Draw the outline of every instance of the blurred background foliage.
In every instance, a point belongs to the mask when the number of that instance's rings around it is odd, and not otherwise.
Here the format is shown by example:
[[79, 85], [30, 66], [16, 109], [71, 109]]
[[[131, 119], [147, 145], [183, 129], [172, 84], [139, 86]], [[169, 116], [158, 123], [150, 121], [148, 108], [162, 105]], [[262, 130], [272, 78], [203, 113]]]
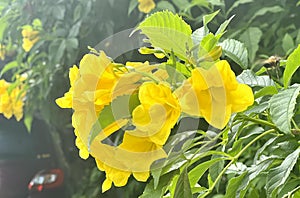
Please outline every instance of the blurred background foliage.
[[[71, 112], [59, 109], [54, 100], [62, 95], [68, 88], [68, 70], [73, 64], [77, 64], [84, 54], [89, 52], [87, 46], [94, 46], [109, 36], [120, 31], [134, 27], [148, 15], [139, 11], [137, 0], [38, 0], [0, 0], [1, 17], [0, 22], [0, 31], [1, 53], [4, 53], [4, 58], [0, 63], [1, 77], [9, 81], [14, 81], [16, 74], [27, 73], [26, 86], [25, 120], [31, 120], [31, 116], [37, 116], [46, 120], [52, 130], [52, 136], [61, 155], [62, 161], [70, 170], [72, 180], [71, 191], [74, 197], [99, 197], [101, 181], [103, 181], [103, 175], [94, 168], [94, 161], [90, 160], [83, 162], [77, 155], [77, 151], [75, 147], [70, 118]], [[271, 1], [249, 0], [155, 0], [156, 7], [148, 14], [158, 11], [167, 9], [182, 16], [191, 25], [193, 30], [201, 26], [203, 16], [217, 10], [221, 11], [209, 25], [210, 30], [216, 30], [223, 21], [234, 15], [226, 33], [225, 37], [239, 40], [247, 47], [249, 55], [249, 67], [257, 71], [261, 66], [261, 60], [275, 54], [285, 58], [300, 42], [300, 21], [299, 2], [295, 0], [277, 0]], [[100, 197], [136, 197], [143, 192], [144, 185], [131, 180], [128, 186], [121, 189], [113, 189]], [[39, 39], [27, 53], [22, 47], [22, 28], [29, 25], [39, 30]], [[300, 81], [299, 71], [293, 79], [296, 83]], [[237, 67], [235, 72], [240, 72]]]

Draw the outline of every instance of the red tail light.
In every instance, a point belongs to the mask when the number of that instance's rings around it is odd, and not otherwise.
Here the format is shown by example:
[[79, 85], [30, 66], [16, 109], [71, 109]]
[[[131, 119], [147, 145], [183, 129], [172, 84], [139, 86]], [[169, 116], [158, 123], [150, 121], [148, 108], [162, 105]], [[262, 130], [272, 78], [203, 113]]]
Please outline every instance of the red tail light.
[[35, 175], [28, 185], [28, 189], [30, 190], [34, 190], [41, 191], [45, 188], [45, 189], [54, 188], [62, 186], [64, 178], [64, 174], [62, 170], [60, 169], [52, 169], [50, 170], [45, 170], [41, 171]]

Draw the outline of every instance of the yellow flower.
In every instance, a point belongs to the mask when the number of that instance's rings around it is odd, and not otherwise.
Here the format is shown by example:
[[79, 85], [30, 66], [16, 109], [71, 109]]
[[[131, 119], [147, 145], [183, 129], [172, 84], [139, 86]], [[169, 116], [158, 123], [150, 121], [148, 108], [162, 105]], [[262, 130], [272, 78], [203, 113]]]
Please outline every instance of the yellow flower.
[[56, 104], [62, 108], [72, 108], [73, 89], [73, 87], [75, 82], [79, 77], [79, 70], [77, 66], [75, 64], [73, 67], [69, 69], [69, 75], [70, 87], [69, 91], [65, 93], [63, 97], [56, 99]]
[[144, 82], [139, 88], [139, 99], [141, 104], [134, 109], [133, 114], [133, 123], [136, 127], [136, 129], [131, 131], [126, 131], [123, 138], [123, 142], [115, 149], [110, 148], [108, 145], [93, 144], [91, 147], [91, 151], [94, 155], [99, 169], [106, 172], [106, 179], [101, 187], [103, 192], [111, 188], [112, 184], [116, 186], [125, 186], [131, 173], [137, 181], [146, 181], [149, 176], [150, 167], [153, 162], [167, 156], [162, 148], [170, 134], [171, 129], [177, 121], [180, 115], [180, 108], [178, 100], [167, 85], [161, 84], [156, 84], [152, 82]]
[[9, 83], [4, 80], [0, 80], [0, 113], [4, 113], [2, 114], [8, 119], [9, 119], [14, 115], [17, 121], [21, 120], [21, 119], [23, 116], [23, 109], [24, 103], [23, 101], [25, 97], [25, 92], [22, 92], [22, 89], [19, 87], [15, 87], [9, 94], [8, 90], [7, 90], [10, 85], [10, 83]]
[[22, 30], [23, 42], [22, 46], [25, 51], [28, 52], [29, 52], [32, 47], [39, 39], [38, 35], [39, 33], [39, 31], [33, 30], [31, 26], [27, 26], [27, 28]]
[[145, 82], [139, 89], [139, 99], [141, 104], [135, 108], [132, 114], [133, 118], [133, 123], [136, 127], [136, 131], [135, 135], [142, 137], [147, 137], [149, 140], [158, 145], [164, 145], [169, 135], [172, 128], [176, 123], [180, 115], [180, 108], [179, 103], [176, 97], [168, 86], [164, 84], [156, 84], [152, 82]]
[[148, 13], [153, 9], [155, 8], [155, 4], [154, 0], [138, 0], [139, 4], [138, 8], [141, 12]]
[[0, 59], [3, 60], [5, 59], [6, 54], [5, 45], [0, 44]]
[[218, 62], [208, 70], [201, 68], [197, 68], [192, 71], [192, 75], [188, 80], [184, 82], [183, 86], [176, 90], [176, 93], [180, 101], [183, 112], [195, 116], [202, 116], [210, 124], [215, 127], [220, 129], [224, 127], [228, 122], [232, 113], [239, 112], [246, 110], [248, 106], [252, 105], [254, 101], [253, 93], [250, 87], [244, 84], [241, 84], [237, 82], [235, 75], [227, 61], [223, 60]]

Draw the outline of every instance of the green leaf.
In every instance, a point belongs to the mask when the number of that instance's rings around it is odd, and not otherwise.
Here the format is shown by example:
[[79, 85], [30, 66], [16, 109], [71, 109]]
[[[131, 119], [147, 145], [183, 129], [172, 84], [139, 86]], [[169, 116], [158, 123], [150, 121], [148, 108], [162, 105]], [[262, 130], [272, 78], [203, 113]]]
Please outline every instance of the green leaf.
[[161, 1], [157, 3], [156, 8], [158, 8], [160, 10], [168, 10], [174, 13], [176, 12], [176, 11], [174, 7], [170, 2], [166, 1]]
[[208, 23], [214, 19], [216, 15], [221, 11], [219, 10], [216, 11], [210, 14], [206, 15], [203, 16], [203, 26], [206, 27]]
[[276, 5], [277, 6], [265, 7], [264, 7], [257, 11], [255, 13], [251, 18], [248, 23], [250, 24], [256, 17], [262, 16], [268, 13], [268, 12], [273, 13], [278, 13], [283, 11], [285, 10], [281, 7]]
[[203, 56], [203, 55], [208, 53], [209, 52], [215, 47], [218, 42], [218, 39], [214, 34], [210, 33], [206, 35], [202, 40], [200, 45], [201, 47], [199, 49], [199, 57]]
[[187, 54], [186, 53], [187, 48], [191, 49], [192, 43], [191, 36], [192, 32], [191, 28], [180, 16], [176, 15], [169, 11], [165, 11], [161, 12], [157, 12], [148, 17], [139, 25], [137, 29], [140, 29], [149, 39], [152, 46], [160, 48], [170, 53], [172, 51], [181, 58], [186, 58]]
[[247, 173], [248, 172], [244, 172], [244, 173], [236, 177], [230, 179], [228, 185], [226, 189], [226, 193], [224, 197], [225, 198], [231, 198], [236, 197], [236, 193], [243, 179]]
[[291, 50], [293, 47], [294, 49], [294, 43], [293, 39], [290, 34], [286, 33], [283, 38], [282, 41], [282, 47], [285, 52], [288, 53], [290, 49]]
[[92, 142], [98, 134], [102, 132], [105, 128], [112, 124], [116, 121], [127, 118], [130, 118], [132, 112], [135, 107], [139, 105], [139, 103], [138, 94], [131, 94], [133, 95], [128, 95], [120, 96], [115, 99], [108, 105], [104, 106], [98, 117], [98, 120], [94, 123], [90, 132], [88, 147], [89, 148]]
[[189, 180], [187, 171], [187, 167], [186, 169], [185, 167], [180, 175], [176, 185], [175, 193], [174, 194], [174, 198], [191, 198], [193, 197]]
[[278, 92], [277, 88], [274, 86], [268, 86], [264, 87], [256, 92], [254, 95], [255, 99], [262, 97], [262, 96], [271, 95], [277, 94]]
[[249, 56], [249, 60], [252, 62], [255, 58], [257, 50], [258, 52], [259, 47], [259, 43], [261, 39], [262, 35], [262, 32], [259, 28], [255, 27], [249, 27], [251, 28], [247, 28], [245, 32], [240, 36], [240, 40], [244, 42], [245, 45], [248, 50]]
[[237, 75], [237, 80], [241, 83], [246, 84], [252, 87], [258, 86], [259, 87], [275, 86], [275, 84], [273, 80], [267, 76], [257, 76], [250, 70], [244, 70], [238, 77]]
[[197, 183], [199, 180], [208, 169], [210, 167], [214, 164], [220, 161], [224, 160], [224, 158], [215, 158], [208, 161], [204, 162], [200, 164], [195, 167], [188, 173], [191, 187], [194, 187]]
[[79, 19], [80, 19], [82, 11], [82, 7], [79, 3], [75, 8], [73, 15], [73, 21], [75, 22]]
[[280, 91], [278, 94], [272, 96], [270, 100], [270, 115], [275, 125], [282, 131], [287, 134], [290, 133], [291, 127], [291, 123], [290, 123], [293, 116], [294, 112], [293, 113], [296, 104], [296, 100], [300, 90], [300, 86], [299, 84], [295, 84], [295, 85], [285, 90]]
[[224, 53], [227, 56], [239, 65], [244, 69], [248, 68], [248, 52], [244, 44], [236, 40], [232, 39], [226, 39], [219, 45], [221, 46]]
[[267, 180], [266, 187], [267, 195], [269, 195], [269, 197], [274, 196], [277, 192], [278, 189], [284, 185], [288, 178], [292, 170], [298, 159], [300, 151], [300, 148], [298, 148], [292, 153], [287, 156], [283, 161], [280, 166], [274, 168], [270, 170], [267, 176]]
[[128, 17], [132, 12], [137, 6], [138, 4], [138, 1], [134, 0], [131, 0], [129, 4], [128, 11]]
[[202, 27], [197, 29], [192, 33], [192, 38], [194, 45], [199, 45], [203, 38], [208, 34], [209, 34], [209, 31], [207, 30], [204, 29], [206, 28]]
[[28, 132], [30, 133], [31, 132], [31, 128], [33, 119], [33, 116], [30, 114], [26, 114], [24, 118], [24, 123]]
[[234, 17], [236, 15], [234, 15], [229, 18], [229, 19], [224, 21], [219, 27], [216, 33], [215, 34], [216, 36], [220, 35], [219, 36], [223, 35], [223, 34], [225, 31], [227, 27], [231, 21]]
[[60, 61], [64, 54], [64, 52], [66, 48], [66, 40], [62, 40], [56, 52], [56, 54], [54, 58], [55, 63], [61, 62]]
[[3, 68], [0, 73], [0, 77], [2, 77], [2, 75], [6, 73], [8, 71], [19, 66], [19, 63], [16, 61], [12, 61], [8, 63], [3, 67]]
[[69, 32], [68, 37], [70, 38], [77, 37], [78, 36], [81, 25], [81, 21], [78, 22], [74, 24]]
[[229, 14], [232, 10], [240, 5], [250, 3], [254, 1], [252, 0], [236, 0], [238, 1], [234, 1], [233, 5], [228, 9], [226, 13]]
[[295, 178], [297, 179], [292, 179], [287, 182], [278, 194], [278, 197], [288, 198], [288, 195], [294, 194], [294, 198], [296, 198], [300, 197], [300, 194], [297, 197], [296, 194], [297, 193], [292, 193], [297, 191], [298, 188], [299, 194], [300, 192], [300, 188], [299, 183], [300, 185], [300, 179]]
[[250, 182], [257, 178], [259, 174], [266, 170], [272, 163], [277, 157], [271, 156], [266, 158], [265, 158], [260, 161], [252, 166], [248, 168], [248, 172], [244, 178], [243, 178], [235, 196], [238, 197], [244, 197], [245, 194], [247, 189], [249, 186]]
[[36, 29], [41, 29], [42, 27], [42, 23], [40, 19], [37, 18], [33, 20], [32, 24], [35, 30]]
[[168, 186], [172, 181], [172, 178], [174, 178], [178, 172], [179, 171], [175, 171], [171, 172], [162, 176], [160, 179], [159, 186], [158, 184], [157, 188], [154, 188], [153, 181], [152, 179], [146, 186], [144, 191], [142, 195], [139, 196], [139, 198], [154, 198], [163, 197], [164, 194]]
[[299, 67], [300, 65], [300, 45], [298, 45], [298, 47], [291, 53], [287, 59], [286, 65], [283, 76], [284, 86], [286, 88], [287, 88], [291, 79], [293, 75]]

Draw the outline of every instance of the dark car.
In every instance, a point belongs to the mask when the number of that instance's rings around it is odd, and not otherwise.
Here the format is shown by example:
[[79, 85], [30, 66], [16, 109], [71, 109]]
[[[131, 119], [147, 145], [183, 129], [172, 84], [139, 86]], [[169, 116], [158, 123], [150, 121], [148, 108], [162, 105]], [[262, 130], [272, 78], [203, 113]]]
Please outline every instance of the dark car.
[[67, 197], [65, 193], [65, 178], [64, 171], [59, 166], [52, 139], [49, 132], [47, 125], [39, 119], [34, 119], [31, 132], [28, 132], [23, 122], [18, 122], [13, 118], [9, 120], [0, 115], [0, 198], [17, 198], [40, 197], [44, 198], [49, 197], [53, 197], [62, 198]]

